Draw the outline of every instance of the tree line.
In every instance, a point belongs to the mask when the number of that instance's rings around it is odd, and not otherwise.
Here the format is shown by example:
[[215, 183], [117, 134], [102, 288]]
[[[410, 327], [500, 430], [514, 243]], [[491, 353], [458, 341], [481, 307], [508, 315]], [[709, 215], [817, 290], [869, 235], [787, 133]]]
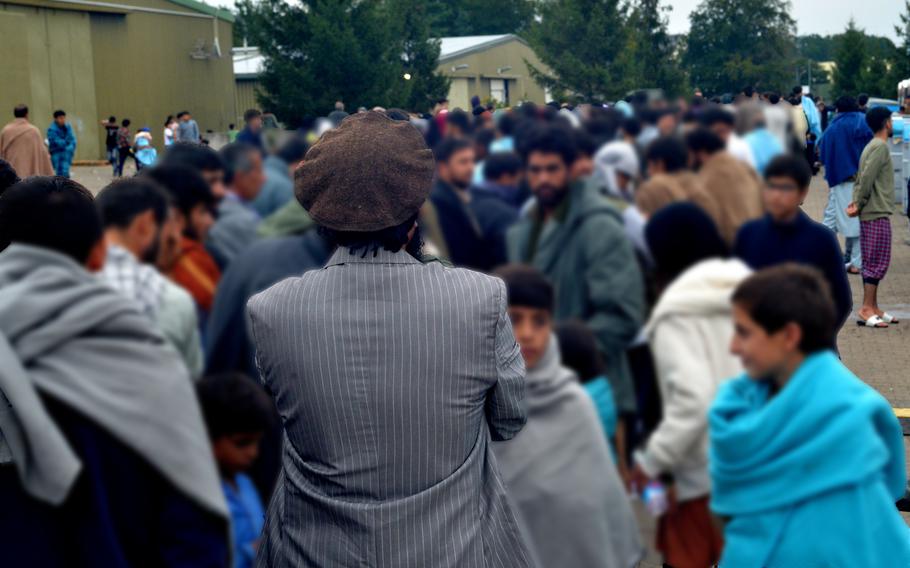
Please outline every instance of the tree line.
[[[898, 80], [910, 77], [910, 0], [904, 0], [896, 44], [887, 38], [868, 36], [851, 21], [844, 34], [797, 37], [789, 0], [703, 0], [691, 14], [688, 35], [671, 35], [668, 30], [669, 1], [663, 0], [311, 0], [292, 3], [282, 0], [243, 0], [238, 3], [234, 40], [259, 46], [267, 60], [261, 77], [261, 104], [293, 122], [305, 116], [325, 114], [338, 99], [351, 106], [396, 106], [424, 112], [448, 92], [449, 80], [436, 72], [440, 37], [516, 33], [527, 41], [546, 67], [538, 69], [528, 65], [531, 75], [558, 97], [611, 102], [636, 89], [657, 88], [672, 96], [700, 90], [706, 94], [736, 93], [748, 85], [760, 90], [781, 90], [807, 82], [811, 72], [814, 84], [833, 82], [834, 94], [866, 92], [881, 96], [894, 96]], [[837, 66], [831, 78], [818, 63], [833, 60]]]

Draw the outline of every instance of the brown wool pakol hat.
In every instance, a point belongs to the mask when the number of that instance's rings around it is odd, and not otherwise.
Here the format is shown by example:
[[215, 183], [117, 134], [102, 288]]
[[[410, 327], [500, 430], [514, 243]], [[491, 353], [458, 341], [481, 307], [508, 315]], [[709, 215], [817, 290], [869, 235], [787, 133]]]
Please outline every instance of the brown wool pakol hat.
[[429, 195], [435, 168], [434, 157], [419, 131], [408, 122], [392, 120], [379, 111], [354, 114], [344, 120], [338, 128], [327, 132], [310, 149], [295, 174], [295, 196], [317, 224], [339, 231], [371, 232], [399, 225], [416, 214]]

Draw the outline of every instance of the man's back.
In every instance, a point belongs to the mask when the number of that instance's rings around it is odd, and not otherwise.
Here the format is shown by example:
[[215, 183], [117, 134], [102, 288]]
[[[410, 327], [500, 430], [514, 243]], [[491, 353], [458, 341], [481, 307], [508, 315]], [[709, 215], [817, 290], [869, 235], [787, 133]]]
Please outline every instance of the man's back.
[[860, 157], [865, 147], [872, 138], [872, 133], [865, 121], [865, 115], [859, 111], [839, 113], [834, 119], [822, 137], [819, 144], [819, 152], [820, 158], [825, 167], [825, 177], [828, 183], [832, 187], [841, 183], [856, 175], [859, 165]]
[[352, 565], [358, 561], [371, 566], [524, 566], [528, 564], [496, 472], [490, 462], [488, 439], [509, 439], [523, 426], [523, 364], [505, 315], [505, 291], [501, 282], [481, 274], [418, 261], [406, 253], [370, 252], [361, 256], [339, 248], [324, 269], [284, 281], [252, 299], [249, 306], [259, 368], [283, 419], [286, 436], [284, 467], [277, 491], [294, 499], [273, 499], [263, 547], [266, 562], [316, 566]]

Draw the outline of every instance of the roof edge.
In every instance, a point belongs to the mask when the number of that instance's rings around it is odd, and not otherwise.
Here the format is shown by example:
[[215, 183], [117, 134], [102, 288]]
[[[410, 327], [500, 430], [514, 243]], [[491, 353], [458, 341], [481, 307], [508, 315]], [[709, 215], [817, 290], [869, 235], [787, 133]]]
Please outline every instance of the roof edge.
[[189, 9], [202, 13], [207, 14], [230, 23], [235, 23], [235, 18], [232, 12], [226, 8], [215, 7], [196, 0], [167, 0], [170, 2]]
[[[504, 34], [503, 37], [480, 44], [454, 52], [438, 59], [437, 64], [441, 64], [456, 59], [500, 45], [516, 40], [530, 47], [526, 40], [515, 34]], [[434, 38], [438, 40], [443, 38]]]

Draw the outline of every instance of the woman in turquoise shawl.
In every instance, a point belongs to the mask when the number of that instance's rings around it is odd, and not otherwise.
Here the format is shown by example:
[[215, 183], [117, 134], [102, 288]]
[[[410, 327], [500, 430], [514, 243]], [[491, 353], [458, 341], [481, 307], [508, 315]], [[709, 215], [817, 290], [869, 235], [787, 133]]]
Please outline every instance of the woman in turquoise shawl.
[[712, 510], [727, 521], [721, 568], [862, 567], [910, 567], [910, 532], [894, 506], [907, 485], [902, 430], [887, 401], [847, 369], [833, 352], [816, 343], [813, 337], [833, 337], [833, 309], [826, 284], [812, 270], [791, 265], [762, 271], [745, 282], [733, 296], [736, 333], [732, 347], [750, 373], [723, 385], [710, 413], [710, 469], [713, 485]]

